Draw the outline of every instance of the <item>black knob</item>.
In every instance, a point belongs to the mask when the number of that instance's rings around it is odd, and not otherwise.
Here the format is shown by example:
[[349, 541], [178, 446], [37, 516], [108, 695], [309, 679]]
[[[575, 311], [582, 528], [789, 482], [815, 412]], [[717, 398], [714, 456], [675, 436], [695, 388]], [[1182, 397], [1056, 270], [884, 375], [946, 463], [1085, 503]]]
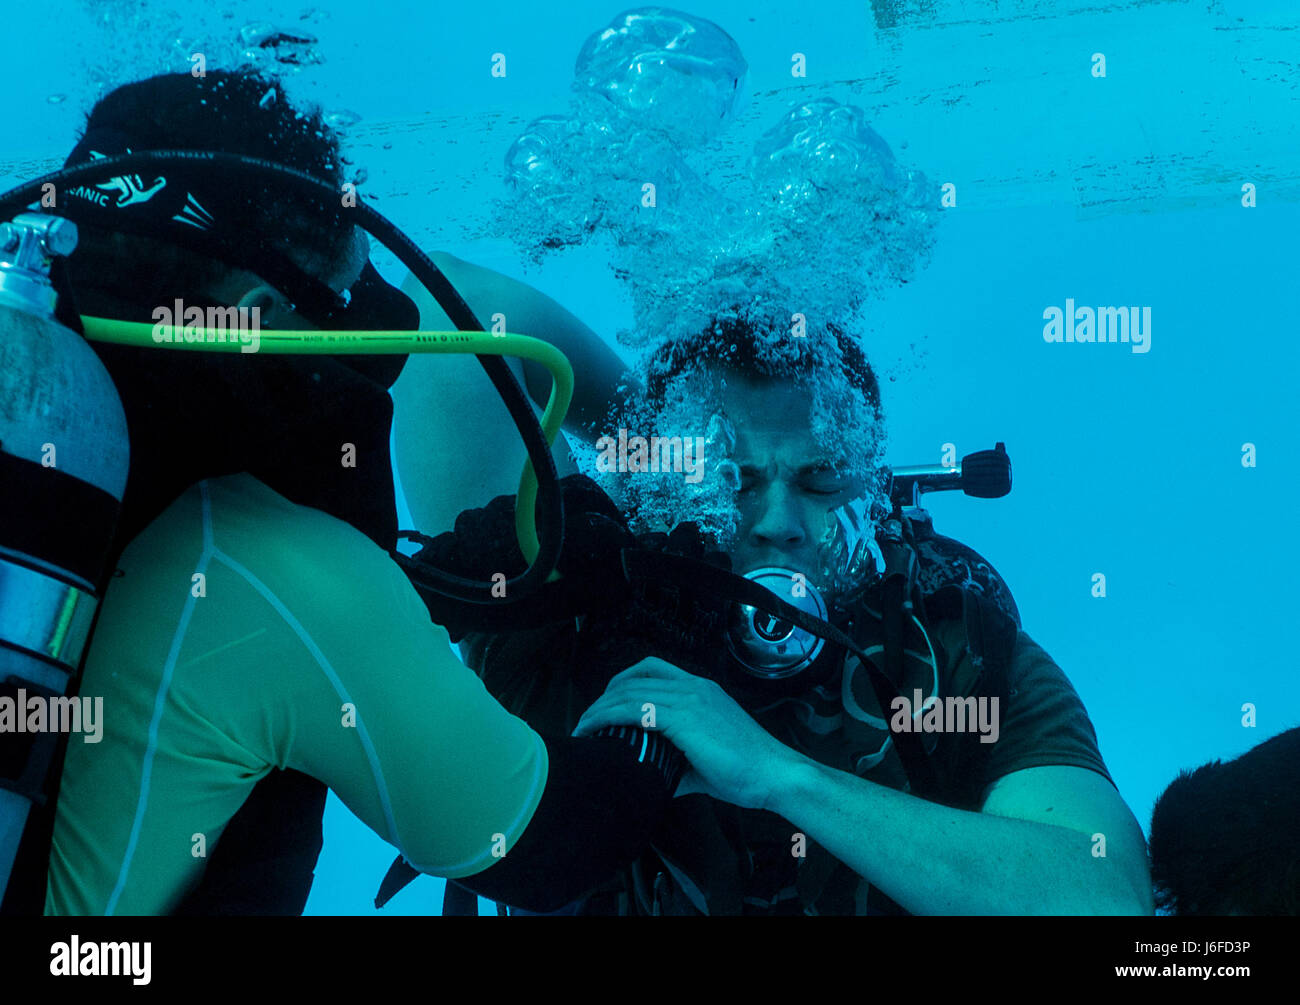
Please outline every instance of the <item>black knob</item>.
[[998, 442], [993, 450], [979, 451], [965, 456], [961, 463], [961, 476], [962, 488], [966, 495], [981, 498], [999, 498], [1010, 493], [1012, 483], [1011, 462], [1003, 442]]

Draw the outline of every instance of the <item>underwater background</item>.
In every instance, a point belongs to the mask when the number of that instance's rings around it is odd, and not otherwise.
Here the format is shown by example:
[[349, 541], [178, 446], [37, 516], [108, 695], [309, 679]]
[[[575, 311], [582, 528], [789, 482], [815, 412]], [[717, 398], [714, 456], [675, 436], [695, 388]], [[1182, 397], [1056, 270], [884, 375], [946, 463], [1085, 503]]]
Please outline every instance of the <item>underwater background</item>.
[[[769, 281], [836, 316], [851, 316], [882, 382], [890, 464], [931, 464], [1006, 442], [1015, 482], [1006, 499], [929, 496], [936, 529], [985, 555], [1011, 586], [1027, 631], [1063, 669], [1086, 704], [1113, 780], [1145, 831], [1154, 800], [1180, 770], [1235, 756], [1300, 722], [1296, 658], [1290, 648], [1300, 556], [1292, 523], [1300, 494], [1296, 336], [1300, 326], [1300, 8], [1291, 0], [786, 2], [697, 2], [680, 9], [700, 28], [689, 71], [654, 63], [634, 82], [612, 77], [610, 50], [583, 45], [628, 8], [605, 2], [451, 4], [388, 0], [354, 4], [61, 0], [10, 7], [0, 182], [6, 187], [60, 166], [95, 99], [119, 83], [188, 68], [196, 50], [216, 69], [252, 63], [281, 78], [291, 100], [321, 104], [341, 131], [360, 194], [419, 243], [525, 280], [573, 311], [631, 363], [649, 341], [721, 298]], [[366, 914], [394, 852], [331, 796], [309, 914]], [[1146, 346], [1046, 342], [1044, 316], [1072, 305], [1150, 308]], [[381, 914], [439, 913], [443, 881], [424, 876], [390, 901]], [[648, 218], [638, 200], [645, 171], [659, 178], [662, 212]], [[374, 259], [392, 282], [403, 272], [380, 248]]]

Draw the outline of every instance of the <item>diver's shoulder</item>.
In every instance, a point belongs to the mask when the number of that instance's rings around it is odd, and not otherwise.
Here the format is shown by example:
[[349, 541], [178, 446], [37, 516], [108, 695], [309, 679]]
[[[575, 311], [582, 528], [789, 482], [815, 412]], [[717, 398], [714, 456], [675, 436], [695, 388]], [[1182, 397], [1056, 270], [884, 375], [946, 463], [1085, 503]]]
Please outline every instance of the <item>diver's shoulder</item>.
[[950, 586], [979, 593], [1018, 625], [1022, 620], [1009, 586], [990, 561], [974, 549], [960, 541], [937, 533], [930, 528], [927, 533], [917, 535], [916, 543], [918, 578], [923, 594], [933, 596]]
[[294, 502], [250, 474], [212, 478], [198, 488], [207, 494], [210, 506], [209, 543], [220, 561], [246, 576], [252, 576], [283, 599], [291, 597], [295, 612], [315, 611], [317, 616], [366, 617], [379, 626], [417, 607], [427, 623], [427, 612], [392, 555], [355, 526], [325, 511]]
[[223, 548], [236, 540], [249, 544], [289, 546], [305, 552], [326, 550], [338, 555], [341, 551], [387, 555], [369, 537], [349, 523], [325, 511], [292, 501], [253, 475], [245, 472], [206, 479], [192, 487], [187, 495], [199, 503], [216, 545]]

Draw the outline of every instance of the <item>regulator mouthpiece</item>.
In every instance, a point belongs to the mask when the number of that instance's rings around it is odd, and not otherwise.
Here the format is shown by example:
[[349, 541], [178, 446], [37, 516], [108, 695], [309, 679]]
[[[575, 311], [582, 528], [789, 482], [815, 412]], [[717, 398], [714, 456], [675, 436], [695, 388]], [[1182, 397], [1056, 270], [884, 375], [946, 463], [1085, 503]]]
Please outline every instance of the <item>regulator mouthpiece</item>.
[[[807, 669], [819, 656], [825, 644], [824, 640], [807, 632], [791, 623], [747, 604], [738, 603], [733, 605], [728, 634], [728, 648], [738, 664], [748, 673], [761, 680], [771, 681], [789, 678]], [[764, 567], [746, 573], [744, 577], [762, 586], [786, 602], [822, 620], [827, 618], [827, 606], [820, 592], [809, 581], [805, 574], [781, 567]]]

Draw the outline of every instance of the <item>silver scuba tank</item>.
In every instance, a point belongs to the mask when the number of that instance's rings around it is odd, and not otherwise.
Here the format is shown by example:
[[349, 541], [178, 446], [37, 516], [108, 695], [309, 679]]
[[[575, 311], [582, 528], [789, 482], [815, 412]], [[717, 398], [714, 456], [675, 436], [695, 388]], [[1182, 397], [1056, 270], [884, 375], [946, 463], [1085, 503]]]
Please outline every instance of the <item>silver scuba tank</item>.
[[[105, 578], [107, 559], [128, 474], [129, 448], [126, 421], [113, 381], [84, 338], [53, 320], [57, 297], [48, 275], [53, 256], [70, 254], [78, 241], [74, 223], [55, 216], [24, 212], [0, 226], [0, 897], [6, 888], [31, 805], [43, 801], [46, 777], [62, 729], [73, 719], [71, 697]], [[43, 710], [39, 720], [28, 712]]]

